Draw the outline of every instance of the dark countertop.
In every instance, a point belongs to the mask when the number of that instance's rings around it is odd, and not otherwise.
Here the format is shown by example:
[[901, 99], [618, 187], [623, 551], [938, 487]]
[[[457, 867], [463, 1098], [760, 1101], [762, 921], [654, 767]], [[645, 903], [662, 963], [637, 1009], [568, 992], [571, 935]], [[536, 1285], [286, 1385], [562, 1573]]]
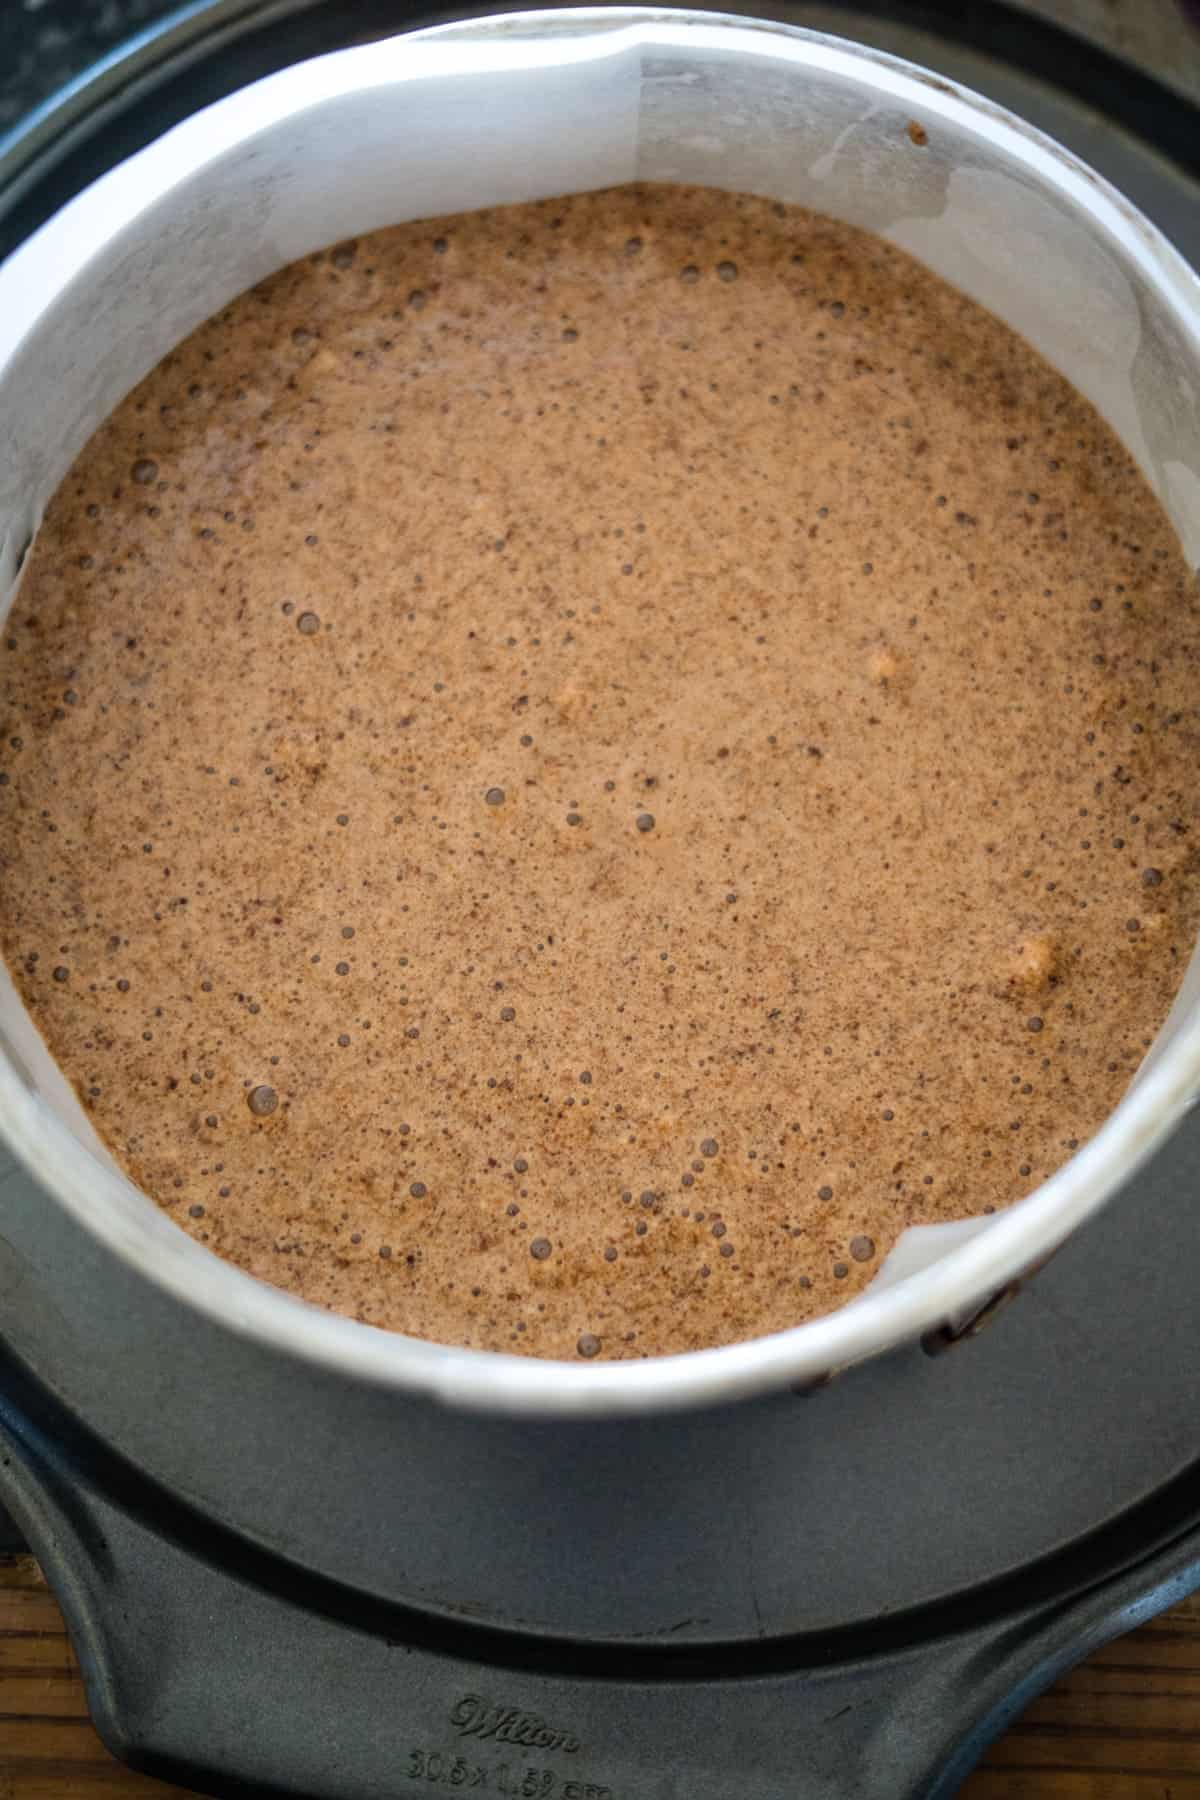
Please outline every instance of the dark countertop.
[[[173, 11], [181, 0], [0, 0], [0, 136], [4, 135], [26, 111], [147, 24]], [[1185, 23], [1186, 7], [1175, 0], [1010, 0], [1015, 4], [1087, 36], [1194, 97], [1200, 97], [1200, 34]]]

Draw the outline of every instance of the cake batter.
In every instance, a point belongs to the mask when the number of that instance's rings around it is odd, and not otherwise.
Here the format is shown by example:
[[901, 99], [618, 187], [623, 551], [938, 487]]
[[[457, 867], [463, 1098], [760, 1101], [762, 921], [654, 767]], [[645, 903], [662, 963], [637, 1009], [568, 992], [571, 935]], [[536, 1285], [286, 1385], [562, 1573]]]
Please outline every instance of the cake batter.
[[1086, 402], [1009, 329], [879, 238], [793, 207], [695, 189], [631, 188], [393, 228], [303, 260], [230, 305], [152, 372], [88, 445], [49, 509], [0, 653], [0, 935], [20, 992], [102, 1136], [141, 1188], [212, 1251], [318, 1305], [442, 1342], [571, 1358], [644, 1356], [746, 1339], [831, 1309], [866, 1284], [904, 1227], [1002, 1208], [1050, 1174], [1114, 1107], [1166, 1012], [1197, 934], [1198, 598], [1171, 528], [1129, 456]]

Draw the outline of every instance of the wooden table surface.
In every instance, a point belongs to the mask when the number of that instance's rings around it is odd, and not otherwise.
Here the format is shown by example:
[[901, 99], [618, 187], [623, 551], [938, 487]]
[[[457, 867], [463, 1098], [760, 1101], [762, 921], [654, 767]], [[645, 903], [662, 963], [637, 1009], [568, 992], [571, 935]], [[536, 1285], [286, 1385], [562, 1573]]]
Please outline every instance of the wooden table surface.
[[[1200, 1800], [1200, 1594], [1127, 1637], [1110, 1644], [1065, 1677], [992, 1747], [982, 1767], [967, 1781], [960, 1800]], [[0, 1800], [184, 1800], [184, 1790], [129, 1773], [110, 1759], [89, 1725], [77, 1666], [58, 1610], [32, 1557], [0, 1557]]]

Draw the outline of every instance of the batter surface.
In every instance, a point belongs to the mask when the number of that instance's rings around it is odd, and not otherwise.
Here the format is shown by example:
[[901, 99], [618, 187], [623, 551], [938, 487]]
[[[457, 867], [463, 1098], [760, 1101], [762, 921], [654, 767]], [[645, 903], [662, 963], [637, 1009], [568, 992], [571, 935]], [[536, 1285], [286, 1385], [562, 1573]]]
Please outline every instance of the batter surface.
[[630, 189], [403, 226], [307, 259], [238, 300], [162, 363], [92, 440], [55, 498], [3, 637], [0, 672], [0, 935], [22, 995], [105, 1140], [148, 1194], [213, 1251], [315, 1303], [431, 1339], [552, 1356], [639, 1356], [749, 1338], [835, 1306], [868, 1281], [904, 1226], [1003, 1207], [1053, 1171], [1114, 1107], [1168, 1007], [1199, 927], [1197, 595], [1167, 520], [1125, 451], [1073, 389], [995, 319], [874, 237], [793, 208], [693, 189]]

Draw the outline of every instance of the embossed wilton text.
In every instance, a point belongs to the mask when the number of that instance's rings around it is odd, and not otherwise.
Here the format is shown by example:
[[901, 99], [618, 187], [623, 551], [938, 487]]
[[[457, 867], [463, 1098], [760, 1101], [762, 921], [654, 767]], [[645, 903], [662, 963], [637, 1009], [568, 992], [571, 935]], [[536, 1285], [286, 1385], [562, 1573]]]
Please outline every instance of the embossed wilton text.
[[449, 1716], [460, 1736], [487, 1739], [541, 1749], [575, 1752], [580, 1748], [579, 1740], [569, 1733], [553, 1729], [541, 1718], [518, 1709], [493, 1705], [475, 1695], [466, 1695], [451, 1708]]

